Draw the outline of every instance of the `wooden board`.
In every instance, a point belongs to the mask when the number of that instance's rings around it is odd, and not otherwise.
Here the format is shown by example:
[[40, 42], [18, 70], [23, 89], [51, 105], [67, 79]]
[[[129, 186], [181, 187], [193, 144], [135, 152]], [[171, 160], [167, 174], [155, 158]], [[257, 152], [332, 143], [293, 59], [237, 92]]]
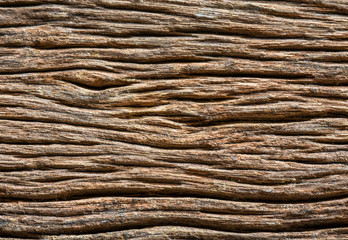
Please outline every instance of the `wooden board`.
[[192, 0], [0, 0], [0, 239], [308, 239], [348, 239], [348, 0], [290, 0], [284, 1]]

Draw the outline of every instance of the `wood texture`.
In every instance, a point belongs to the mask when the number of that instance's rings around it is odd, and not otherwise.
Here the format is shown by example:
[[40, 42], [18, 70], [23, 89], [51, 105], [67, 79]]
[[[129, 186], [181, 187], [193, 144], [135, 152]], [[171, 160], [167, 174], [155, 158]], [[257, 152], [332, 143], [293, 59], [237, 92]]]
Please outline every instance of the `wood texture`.
[[348, 239], [348, 0], [334, 0], [242, 1], [236, 0], [0, 0], [0, 239], [308, 239]]

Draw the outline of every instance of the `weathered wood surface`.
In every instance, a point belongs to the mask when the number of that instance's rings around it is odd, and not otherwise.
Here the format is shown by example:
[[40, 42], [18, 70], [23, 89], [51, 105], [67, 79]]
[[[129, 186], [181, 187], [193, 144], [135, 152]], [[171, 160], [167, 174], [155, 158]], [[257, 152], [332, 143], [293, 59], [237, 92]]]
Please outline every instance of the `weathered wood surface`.
[[0, 239], [49, 239], [348, 239], [348, 4], [347, 0], [232, 1], [226, 0], [0, 0]]

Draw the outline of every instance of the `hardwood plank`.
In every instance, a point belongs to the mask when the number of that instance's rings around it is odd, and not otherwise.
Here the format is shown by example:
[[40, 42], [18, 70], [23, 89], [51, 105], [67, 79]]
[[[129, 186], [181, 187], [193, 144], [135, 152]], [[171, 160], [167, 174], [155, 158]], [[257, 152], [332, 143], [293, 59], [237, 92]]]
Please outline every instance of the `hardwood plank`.
[[0, 239], [343, 239], [348, 238], [348, 3], [344, 0], [237, 1], [177, 0], [1, 0], [0, 8]]

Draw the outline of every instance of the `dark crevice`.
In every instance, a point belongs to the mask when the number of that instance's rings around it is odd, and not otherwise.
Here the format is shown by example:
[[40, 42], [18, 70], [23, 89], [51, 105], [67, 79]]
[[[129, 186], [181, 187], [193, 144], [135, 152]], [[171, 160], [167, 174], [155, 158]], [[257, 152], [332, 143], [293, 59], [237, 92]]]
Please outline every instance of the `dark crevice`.
[[[74, 176], [69, 176], [71, 177], [65, 176], [61, 176], [63, 177], [57, 177], [53, 179], [52, 178], [50, 179], [51, 178], [42, 179], [30, 180], [30, 182], [41, 183], [55, 183], [67, 181], [71, 180], [80, 179], [84, 177]], [[55, 168], [54, 170], [56, 170]]]
[[329, 46], [323, 46], [319, 47], [313, 46], [289, 46], [285, 45], [283, 46], [272, 46], [268, 47], [264, 46], [255, 47], [255, 48], [260, 49], [273, 51], [277, 51], [278, 50], [282, 52], [321, 52], [325, 53], [334, 52], [345, 52], [347, 51], [347, 47], [343, 47]]
[[[348, 93], [347, 96], [333, 95], [331, 95], [323, 93], [320, 95], [321, 94], [311, 93], [302, 93], [298, 94], [298, 95], [310, 98], [318, 98], [334, 100], [341, 101], [348, 101]], [[341, 93], [344, 94], [346, 93]]]
[[89, 141], [83, 142], [65, 142], [57, 140], [58, 141], [41, 140], [43, 141], [31, 139], [31, 140], [26, 141], [26, 140], [21, 141], [17, 139], [10, 139], [0, 138], [0, 144], [25, 145], [41, 145], [45, 146], [52, 145], [60, 144], [67, 145], [86, 146], [94, 146], [99, 145], [94, 142], [87, 142]]
[[347, 193], [328, 193], [321, 195], [310, 195], [309, 193], [304, 196], [296, 195], [294, 192], [291, 196], [287, 196], [277, 193], [277, 195], [274, 194], [258, 193], [258, 195], [250, 193], [249, 196], [241, 196], [238, 192], [229, 194], [216, 192], [209, 192], [208, 188], [205, 193], [200, 193], [201, 190], [189, 189], [185, 190], [173, 189], [169, 189], [169, 185], [167, 188], [158, 192], [154, 192], [148, 189], [130, 189], [125, 188], [121, 189], [89, 189], [82, 193], [70, 193], [68, 192], [59, 194], [62, 196], [51, 195], [44, 195], [40, 197], [34, 197], [30, 196], [24, 197], [0, 197], [0, 201], [22, 201], [45, 202], [67, 201], [78, 200], [82, 200], [90, 198], [103, 197], [136, 197], [140, 198], [163, 197], [180, 198], [185, 197], [207, 199], [236, 201], [237, 202], [263, 203], [276, 204], [288, 204], [311, 203], [338, 200], [348, 198]]
[[279, 136], [302, 136], [300, 137], [307, 136], [320, 136], [325, 135], [325, 133], [315, 132], [306, 132], [306, 130], [302, 131], [304, 132], [299, 131], [295, 131], [295, 129], [293, 132], [277, 131], [271, 130], [269, 133], [265, 132], [263, 133], [266, 134], [273, 134]]
[[348, 138], [344, 138], [346, 139], [312, 139], [310, 140], [318, 143], [326, 144], [339, 145], [343, 145], [348, 146]]
[[283, 159], [269, 158], [269, 160], [271, 160], [279, 162], [292, 162], [301, 164], [316, 165], [320, 165], [325, 166], [325, 165], [329, 167], [331, 165], [338, 165], [338, 164], [342, 165], [343, 168], [348, 162], [336, 161], [325, 162], [325, 160], [316, 160], [302, 159], [296, 158], [298, 159]]
[[81, 67], [68, 66], [65, 66], [61, 67], [45, 69], [36, 69], [38, 68], [32, 69], [25, 69], [27, 70], [15, 69], [8, 70], [5, 72], [0, 72], [0, 75], [10, 75], [27, 74], [44, 73], [48, 73], [64, 71], [75, 70], [90, 70], [103, 71], [107, 73], [112, 73], [116, 74], [116, 72], [112, 71], [110, 71], [109, 67], [108, 69], [95, 66]]
[[[101, 233], [101, 229], [106, 232], [115, 231], [123, 231], [136, 229], [143, 228], [164, 226], [171, 225], [179, 226], [184, 227], [190, 227], [194, 228], [197, 227], [213, 231], [220, 231], [232, 233], [250, 233], [267, 232], [271, 233], [286, 232], [293, 232], [312, 231], [336, 228], [346, 228], [348, 225], [348, 221], [345, 219], [340, 219], [332, 220], [328, 219], [303, 221], [298, 223], [280, 225], [276, 226], [266, 227], [247, 226], [242, 224], [241, 223], [239, 227], [235, 226], [232, 227], [228, 226], [224, 226], [224, 224], [219, 224], [205, 220], [181, 218], [179, 217], [165, 219], [157, 219], [154, 217], [146, 223], [125, 223], [121, 226], [111, 226], [109, 227], [105, 226], [101, 226], [97, 229], [87, 230], [84, 234], [96, 234]], [[76, 234], [77, 236], [81, 234]]]
[[[75, 157], [92, 157], [97, 156], [95, 157], [101, 156], [110, 155], [110, 153], [105, 154], [98, 152], [100, 153], [92, 153], [76, 152], [76, 154], [68, 153], [70, 152], [51, 153], [26, 153], [20, 152], [22, 153], [17, 152], [14, 152], [10, 153], [0, 153], [6, 155], [11, 155], [25, 159], [27, 158], [31, 158], [50, 157], [70, 157], [68, 158]], [[73, 146], [75, 145], [73, 144], [69, 144], [69, 146]], [[76, 145], [74, 146], [79, 146], [80, 145]], [[54, 144], [57, 145], [59, 144]]]
[[[29, 44], [13, 43], [0, 43], [1, 48], [2, 47], [7, 48], [6, 50], [17, 49], [27, 48], [31, 48], [35, 50], [48, 50], [46, 51], [55, 50], [68, 50], [72, 49], [76, 50], [80, 49], [89, 50], [87, 49], [96, 50], [100, 50], [121, 49], [143, 49], [147, 50], [152, 49], [157, 49], [161, 47], [159, 46], [146, 46], [145, 43], [140, 46], [135, 45], [130, 43], [129, 44], [125, 43], [102, 43], [96, 42], [88, 43], [66, 43], [66, 45], [60, 45], [57, 43], [47, 43], [43, 44], [34, 42]], [[11, 53], [7, 53], [5, 54], [9, 54]], [[14, 53], [11, 54], [14, 55]]]
[[226, 102], [226, 101], [235, 99], [235, 97], [194, 97], [188, 98], [190, 97], [184, 97], [177, 96], [173, 97], [167, 98], [167, 100], [181, 101], [186, 102], [205, 103], [213, 102], [215, 103], [222, 102]]
[[348, 61], [346, 60], [336, 60], [320, 59], [312, 59], [310, 60], [314, 62], [315, 61], [319, 63], [335, 63], [336, 66], [337, 64], [338, 63], [343, 64], [345, 68], [347, 65]]
[[[94, 91], [101, 91], [110, 89], [114, 88], [118, 88], [128, 86], [133, 84], [131, 83], [126, 83], [126, 82], [123, 84], [111, 84], [95, 85], [88, 85], [88, 84], [75, 81], [64, 79], [66, 78], [60, 77], [62, 78], [56, 78], [60, 81], [63, 81], [87, 90]], [[38, 84], [41, 85], [43, 84]]]
[[24, 1], [12, 1], [4, 2], [0, 3], [0, 7], [3, 8], [12, 8], [29, 7], [33, 7], [46, 5], [49, 1], [45, 0], [43, 0], [36, 2], [37, 3], [31, 1], [27, 1], [23, 0]]
[[90, 32], [80, 33], [78, 34], [85, 35], [94, 36], [115, 37], [121, 38], [123, 39], [141, 37], [151, 37], [155, 38], [164, 37], [182, 37], [180, 38], [187, 37], [192, 37], [190, 34], [186, 33], [175, 32], [165, 31], [159, 31], [151, 30], [153, 31], [147, 30], [138, 30], [133, 32], [121, 33], [115, 32], [111, 32], [105, 29], [101, 30], [100, 29], [97, 33], [92, 27], [88, 26], [78, 26], [78, 27], [68, 25], [70, 26], [65, 26], [68, 28], [80, 30], [83, 29], [94, 31], [95, 32]]
[[204, 74], [194, 73], [190, 73], [190, 75], [198, 77], [198, 76], [203, 77], [228, 77], [249, 78], [259, 78], [280, 79], [298, 79], [309, 78], [313, 77], [309, 74], [297, 73], [285, 73], [281, 72], [267, 73], [258, 72], [256, 73], [244, 72], [246, 73], [240, 72], [216, 72], [212, 71], [210, 72], [204, 72]]
[[156, 91], [171, 90], [178, 90], [178, 87], [176, 86], [159, 86], [153, 85], [155, 86], [149, 86], [137, 88], [129, 89], [125, 89], [124, 92], [129, 93], [148, 93]]
[[35, 235], [27, 233], [23, 234], [19, 234], [19, 235], [13, 232], [12, 233], [3, 231], [0, 228], [0, 239], [19, 240], [24, 239], [28, 239], [32, 240], [37, 239], [41, 239], [41, 237], [39, 235], [35, 234]]
[[251, 100], [247, 99], [244, 100], [240, 103], [236, 103], [237, 106], [255, 106], [267, 104], [276, 103], [283, 102], [281, 103], [290, 102], [299, 102], [298, 100], [294, 99], [293, 100], [286, 98], [288, 99], [282, 99], [276, 98], [278, 99], [264, 99], [260, 100], [250, 99]]
[[226, 125], [240, 123], [286, 123], [303, 122], [313, 120], [319, 118], [346, 118], [346, 116], [345, 115], [325, 113], [319, 114], [309, 114], [303, 113], [302, 115], [292, 116], [288, 116], [285, 118], [281, 116], [272, 118], [268, 117], [263, 117], [259, 115], [258, 117], [254, 117], [248, 116], [241, 118], [236, 117], [232, 119], [221, 120], [201, 121], [184, 121], [182, 122], [190, 126], [200, 127], [204, 127], [220, 125]]
[[271, 61], [288, 62], [294, 61], [296, 60], [288, 59], [285, 57], [284, 56], [282, 60], [280, 57], [274, 57], [258, 55], [254, 55], [246, 53], [240, 54], [236, 54], [236, 53], [228, 55], [224, 54], [220, 53], [212, 54], [206, 54], [201, 56], [205, 56], [218, 58], [237, 59], [256, 60], [254, 61], [266, 62]]
[[[348, 82], [347, 80], [339, 81], [341, 80], [330, 79], [326, 80], [320, 79], [316, 79], [318, 80], [302, 81], [289, 81], [289, 83], [298, 85], [311, 86], [315, 87], [318, 86], [332, 87], [332, 86], [336, 87], [343, 86], [348, 86]], [[313, 97], [312, 95], [311, 97]]]
[[251, 39], [266, 40], [283, 40], [285, 39], [290, 40], [288, 39], [297, 40], [313, 40], [317, 38], [307, 36], [304, 34], [293, 36], [289, 34], [283, 35], [267, 32], [261, 30], [255, 31], [234, 29], [234, 30], [219, 28], [221, 29], [213, 28], [201, 27], [197, 26], [196, 28], [192, 29], [186, 29], [182, 28], [178, 29], [174, 29], [178, 32], [192, 35], [193, 34], [198, 34], [202, 35], [207, 34], [211, 35], [234, 36], [242, 37]]
[[[204, 62], [206, 63], [211, 62], [214, 60], [212, 59], [207, 59], [207, 57], [183, 57], [185, 56], [173, 58], [174, 57], [170, 56], [160, 60], [150, 59], [151, 58], [143, 59], [123, 59], [103, 58], [96, 58], [99, 60], [110, 61], [115, 62], [128, 63], [133, 64], [148, 65], [155, 64], [159, 65], [164, 64], [171, 64], [192, 63], [200, 63]], [[94, 58], [90, 59], [93, 60]], [[88, 59], [90, 58], [85, 58]]]

